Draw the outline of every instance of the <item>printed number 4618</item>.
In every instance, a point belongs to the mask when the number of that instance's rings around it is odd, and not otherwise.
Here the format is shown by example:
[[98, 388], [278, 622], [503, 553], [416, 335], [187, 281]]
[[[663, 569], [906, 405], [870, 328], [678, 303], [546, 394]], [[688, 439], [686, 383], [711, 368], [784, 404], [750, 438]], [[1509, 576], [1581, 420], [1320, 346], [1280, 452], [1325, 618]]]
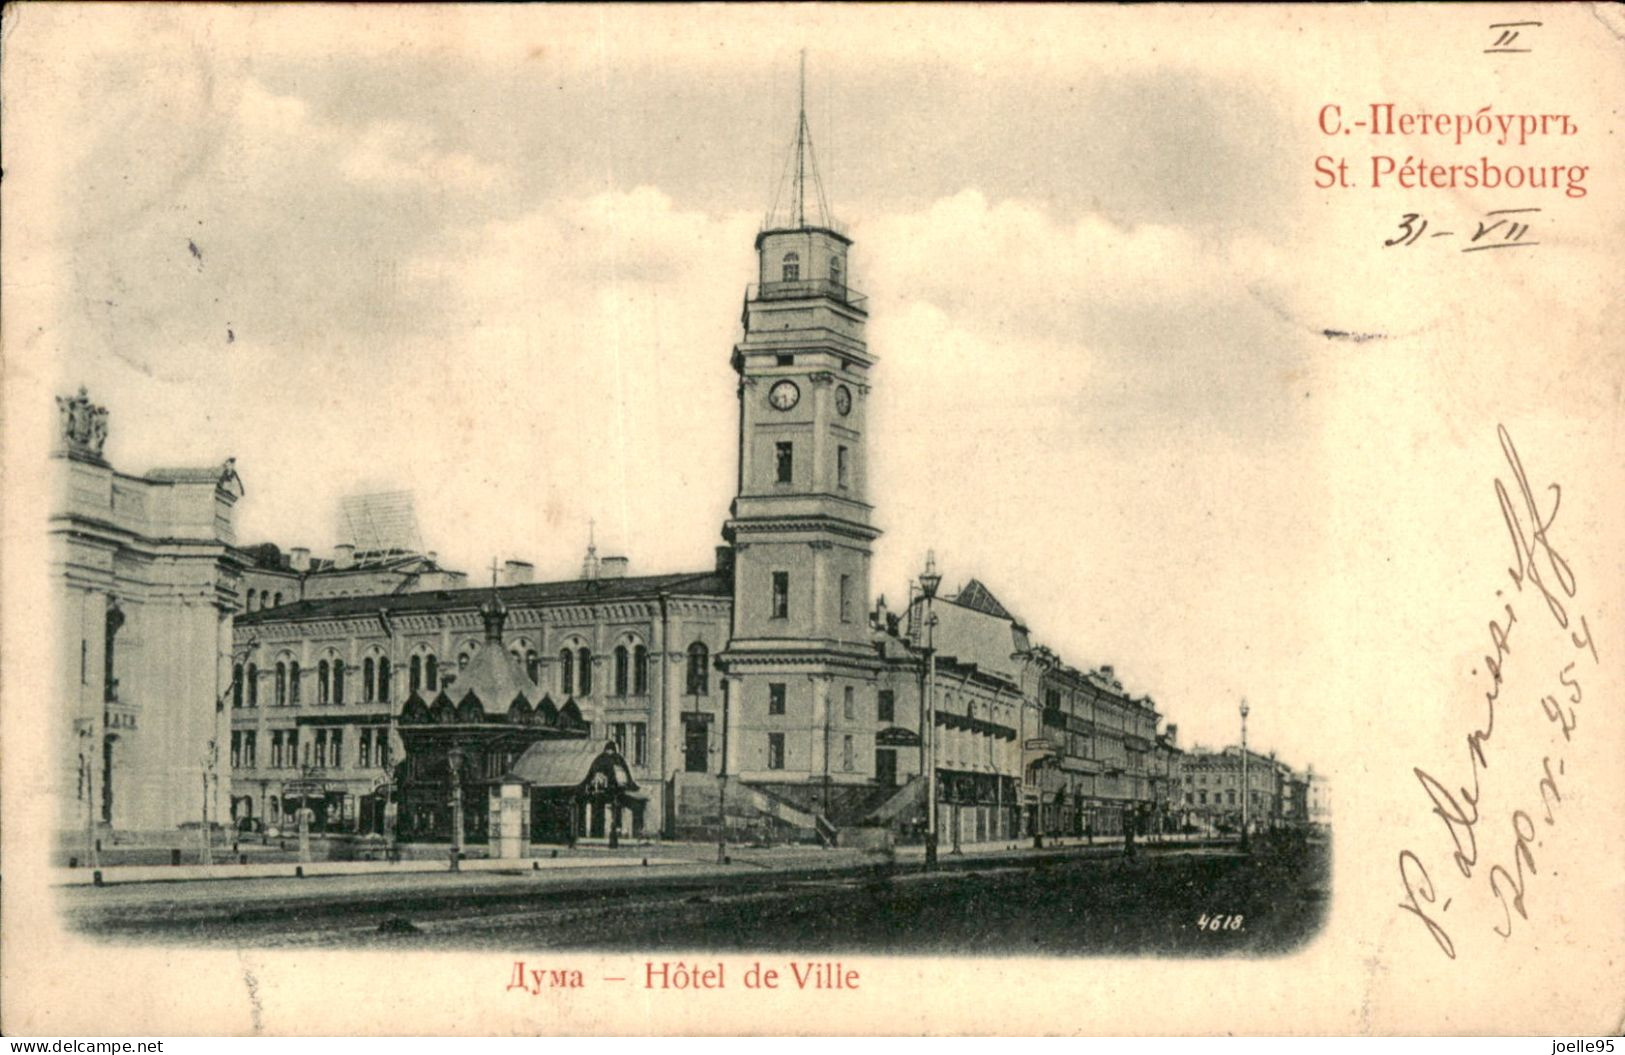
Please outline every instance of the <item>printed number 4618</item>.
[[1204, 913], [1199, 917], [1197, 929], [1207, 931], [1239, 931], [1244, 929], [1244, 916], [1240, 914], [1222, 915], [1215, 915], [1211, 916]]

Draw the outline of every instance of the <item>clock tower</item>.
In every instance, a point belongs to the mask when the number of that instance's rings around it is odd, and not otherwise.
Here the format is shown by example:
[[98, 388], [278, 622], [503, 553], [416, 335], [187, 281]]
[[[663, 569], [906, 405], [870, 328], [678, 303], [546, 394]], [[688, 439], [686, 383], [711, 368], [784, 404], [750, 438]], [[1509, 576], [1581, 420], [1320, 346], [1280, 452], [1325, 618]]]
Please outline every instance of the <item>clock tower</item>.
[[728, 773], [756, 783], [824, 785], [862, 782], [873, 778], [876, 661], [868, 620], [872, 542], [881, 532], [872, 525], [867, 483], [867, 417], [873, 359], [865, 343], [866, 304], [850, 284], [852, 243], [830, 217], [818, 177], [803, 107], [794, 150], [794, 190], [788, 209], [775, 208], [755, 240], [759, 275], [745, 293], [742, 335], [731, 362], [738, 376], [739, 430], [737, 494], [723, 532], [735, 552], [731, 642], [719, 659], [729, 697]]

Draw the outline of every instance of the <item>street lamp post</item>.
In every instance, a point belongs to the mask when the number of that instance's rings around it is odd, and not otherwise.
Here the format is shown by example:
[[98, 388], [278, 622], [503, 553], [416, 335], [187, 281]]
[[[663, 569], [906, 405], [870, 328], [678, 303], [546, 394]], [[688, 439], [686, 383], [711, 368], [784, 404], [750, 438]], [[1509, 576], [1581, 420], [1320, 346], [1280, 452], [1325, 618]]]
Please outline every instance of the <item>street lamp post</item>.
[[453, 746], [448, 752], [447, 758], [451, 780], [452, 824], [451, 869], [460, 871], [460, 859], [463, 853], [463, 808], [461, 778], [461, 769], [466, 754], [460, 746]]
[[1270, 753], [1270, 784], [1269, 815], [1268, 828], [1271, 835], [1275, 832], [1280, 811], [1280, 802], [1279, 793], [1280, 783], [1276, 752], [1273, 749]]
[[937, 866], [937, 826], [935, 734], [935, 668], [934, 631], [936, 620], [933, 609], [933, 601], [941, 582], [941, 576], [936, 569], [933, 551], [928, 551], [927, 565], [920, 577], [920, 583], [926, 602], [927, 662], [926, 695], [922, 735], [925, 756], [927, 812], [927, 835], [925, 865], [928, 870]]
[[728, 743], [730, 708], [730, 681], [725, 677], [721, 680], [722, 698], [722, 720], [719, 773], [719, 828], [717, 858], [718, 866], [728, 863], [727, 846], [727, 830], [726, 797], [728, 777]]
[[93, 871], [99, 868], [99, 858], [96, 833], [95, 767], [99, 760], [95, 757], [94, 749], [97, 737], [94, 718], [86, 718], [75, 721], [81, 745], [82, 785], [86, 807], [85, 817], [86, 865]]
[[1241, 763], [1242, 811], [1241, 850], [1246, 853], [1250, 847], [1248, 807], [1249, 794], [1248, 775], [1248, 757], [1246, 724], [1250, 708], [1243, 697], [1239, 710], [1241, 721], [1241, 742], [1242, 754]]

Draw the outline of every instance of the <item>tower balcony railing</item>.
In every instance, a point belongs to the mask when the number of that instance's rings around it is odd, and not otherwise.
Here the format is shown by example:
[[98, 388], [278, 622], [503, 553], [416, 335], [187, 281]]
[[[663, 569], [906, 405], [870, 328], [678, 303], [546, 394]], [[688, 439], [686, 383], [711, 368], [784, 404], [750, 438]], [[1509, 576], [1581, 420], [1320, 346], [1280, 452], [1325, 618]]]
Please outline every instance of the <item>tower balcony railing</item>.
[[788, 281], [766, 282], [749, 286], [746, 295], [747, 300], [781, 300], [814, 297], [826, 297], [860, 310], [866, 310], [867, 297], [843, 283], [827, 279], [806, 279]]

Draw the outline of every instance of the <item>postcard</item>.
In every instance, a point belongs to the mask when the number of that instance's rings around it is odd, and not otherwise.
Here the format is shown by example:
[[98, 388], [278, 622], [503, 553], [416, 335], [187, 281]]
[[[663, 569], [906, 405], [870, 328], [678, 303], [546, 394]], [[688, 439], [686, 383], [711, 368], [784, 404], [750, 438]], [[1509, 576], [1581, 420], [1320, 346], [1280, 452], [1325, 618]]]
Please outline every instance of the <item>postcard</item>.
[[4, 8], [4, 198], [3, 921], [0, 1003], [7, 1035], [1598, 1034], [1620, 1031], [1625, 980], [1622, 466], [1625, 16], [1608, 6], [531, 6], [32, 3]]

